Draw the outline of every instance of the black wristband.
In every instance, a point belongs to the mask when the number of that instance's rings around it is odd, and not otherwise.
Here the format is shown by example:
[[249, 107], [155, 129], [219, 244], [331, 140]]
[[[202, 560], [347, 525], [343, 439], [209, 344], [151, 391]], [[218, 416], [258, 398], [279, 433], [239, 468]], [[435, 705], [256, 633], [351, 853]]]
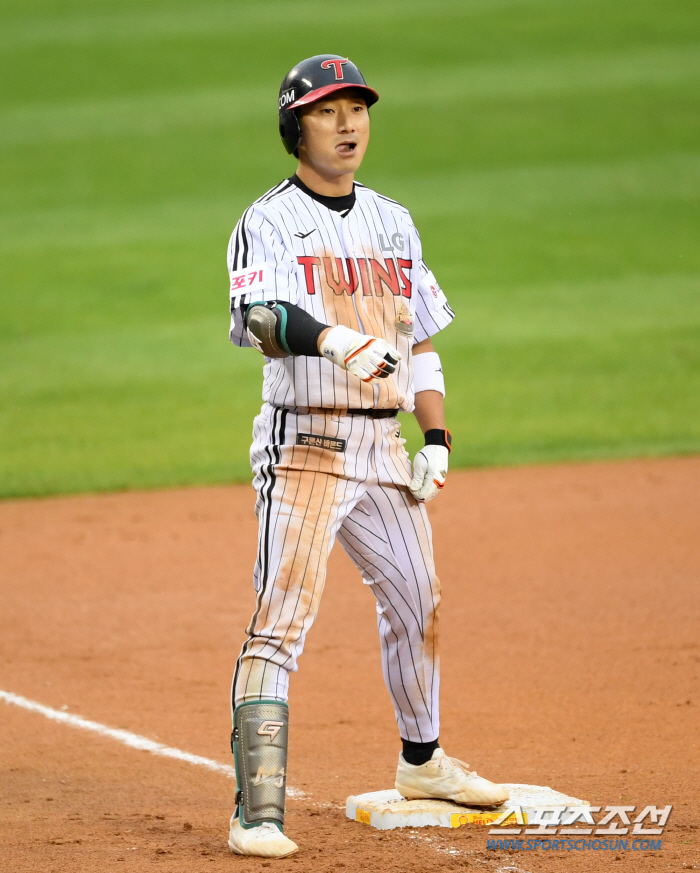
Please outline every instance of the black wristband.
[[445, 430], [434, 428], [436, 429], [429, 429], [424, 435], [425, 445], [438, 445], [446, 447], [450, 453], [451, 452], [452, 442], [452, 436], [449, 430], [445, 429]]

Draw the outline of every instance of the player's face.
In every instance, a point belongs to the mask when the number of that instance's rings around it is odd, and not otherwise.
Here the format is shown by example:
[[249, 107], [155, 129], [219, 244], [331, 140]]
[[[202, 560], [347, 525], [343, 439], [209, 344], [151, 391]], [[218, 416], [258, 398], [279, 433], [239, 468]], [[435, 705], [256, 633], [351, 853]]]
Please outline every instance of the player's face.
[[362, 161], [369, 141], [369, 114], [364, 98], [358, 93], [344, 90], [325, 100], [321, 100], [304, 108], [300, 119], [302, 134], [299, 150], [300, 160], [309, 164], [323, 176], [336, 176], [356, 172]]

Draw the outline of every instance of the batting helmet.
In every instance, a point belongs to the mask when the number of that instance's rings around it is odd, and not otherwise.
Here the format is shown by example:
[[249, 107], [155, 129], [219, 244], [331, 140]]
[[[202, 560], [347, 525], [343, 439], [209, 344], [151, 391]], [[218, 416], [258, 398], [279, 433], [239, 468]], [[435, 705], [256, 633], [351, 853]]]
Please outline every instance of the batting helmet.
[[364, 78], [357, 66], [346, 58], [334, 55], [318, 55], [299, 62], [285, 77], [280, 88], [279, 97], [279, 125], [280, 135], [287, 152], [296, 155], [301, 136], [301, 128], [296, 110], [300, 107], [317, 101], [340, 89], [353, 87], [363, 89], [368, 108], [379, 99], [378, 93], [367, 86]]

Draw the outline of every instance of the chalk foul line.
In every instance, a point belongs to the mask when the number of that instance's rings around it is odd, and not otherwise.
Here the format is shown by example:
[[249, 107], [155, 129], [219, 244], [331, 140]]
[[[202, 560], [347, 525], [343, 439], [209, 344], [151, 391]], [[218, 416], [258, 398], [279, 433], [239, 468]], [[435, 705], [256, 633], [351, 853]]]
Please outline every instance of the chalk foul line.
[[[235, 780], [235, 768], [204, 757], [185, 752], [123, 729], [116, 729], [62, 710], [55, 709], [10, 692], [0, 690], [0, 699], [9, 705], [14, 705], [29, 711], [38, 713], [53, 721], [92, 732], [104, 737], [108, 737], [134, 749], [147, 751], [155, 755], [179, 760], [223, 774]], [[460, 850], [450, 846], [431, 845], [441, 854], [456, 855], [473, 855], [473, 852]], [[309, 795], [304, 791], [287, 786], [286, 792], [289, 797], [295, 799], [308, 799]], [[525, 873], [516, 866], [498, 867], [497, 873]], [[409, 837], [433, 844], [433, 839], [424, 835], [412, 834]], [[477, 858], [473, 858], [480, 863], [486, 863]], [[346, 809], [343, 804], [339, 809]]]
[[[0, 690], [0, 699], [6, 703], [17, 706], [29, 711], [38, 713], [51, 720], [95, 733], [101, 736], [108, 737], [134, 749], [147, 751], [155, 755], [183, 761], [223, 774], [235, 780], [235, 768], [231, 766], [166, 745], [123, 729], [115, 729], [94, 721], [60, 710], [55, 709], [10, 692]], [[287, 795], [292, 798], [302, 798], [308, 796], [302, 791], [287, 786]]]

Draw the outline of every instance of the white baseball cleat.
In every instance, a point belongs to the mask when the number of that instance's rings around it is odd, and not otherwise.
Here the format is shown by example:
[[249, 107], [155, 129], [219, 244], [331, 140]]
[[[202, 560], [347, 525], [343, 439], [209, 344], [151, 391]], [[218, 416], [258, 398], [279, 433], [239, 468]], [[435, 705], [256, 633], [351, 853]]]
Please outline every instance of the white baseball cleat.
[[283, 834], [274, 824], [267, 822], [252, 828], [243, 828], [235, 812], [231, 819], [228, 845], [231, 851], [240, 855], [268, 858], [282, 858], [293, 854], [298, 851], [298, 846]]
[[509, 793], [506, 788], [478, 776], [476, 772], [468, 771], [468, 765], [455, 758], [448, 757], [441, 748], [437, 748], [429, 761], [421, 765], [409, 765], [400, 753], [395, 787], [406, 800], [427, 798], [448, 800], [471, 806], [497, 806], [509, 799]]

